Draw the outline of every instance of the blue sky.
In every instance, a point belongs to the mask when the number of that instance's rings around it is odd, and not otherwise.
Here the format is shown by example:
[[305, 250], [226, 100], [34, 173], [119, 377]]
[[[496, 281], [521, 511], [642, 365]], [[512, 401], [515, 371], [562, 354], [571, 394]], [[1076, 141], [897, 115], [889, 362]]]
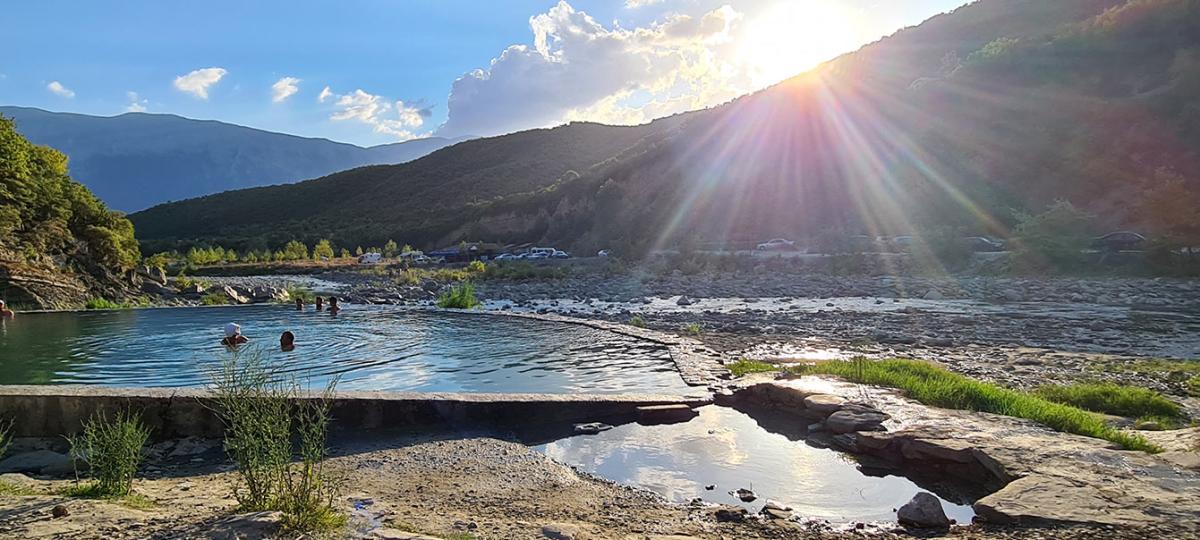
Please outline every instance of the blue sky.
[[579, 119], [634, 124], [679, 111], [711, 105], [759, 88], [903, 27], [956, 7], [965, 0], [593, 0], [415, 1], [352, 0], [333, 3], [265, 1], [164, 2], [160, 1], [74, 2], [42, 0], [7, 6], [0, 61], [0, 104], [110, 116], [133, 109], [220, 120], [265, 129], [368, 145], [431, 135], [489, 135]]

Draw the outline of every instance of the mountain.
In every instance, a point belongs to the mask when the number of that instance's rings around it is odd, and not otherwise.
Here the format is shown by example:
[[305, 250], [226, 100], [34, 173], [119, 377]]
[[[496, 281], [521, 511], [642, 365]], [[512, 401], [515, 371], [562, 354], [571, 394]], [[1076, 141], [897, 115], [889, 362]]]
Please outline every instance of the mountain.
[[[688, 240], [730, 240], [860, 234], [905, 234], [937, 228], [1009, 236], [1026, 214], [1037, 214], [1063, 199], [1095, 215], [1104, 227], [1148, 225], [1179, 231], [1196, 230], [1200, 168], [1200, 0], [981, 0], [897, 33], [783, 83], [712, 109], [680, 115], [636, 127], [574, 125], [470, 141], [399, 166], [368, 167], [288, 186], [238, 191], [160, 206], [131, 216], [141, 236], [154, 250], [207, 242], [243, 248], [275, 247], [292, 237], [311, 243], [324, 236], [341, 245], [377, 245], [389, 238], [427, 247], [471, 239], [543, 242], [586, 250], [609, 246], [638, 251]], [[1175, 201], [1165, 219], [1150, 202]]]
[[90, 297], [121, 298], [131, 285], [126, 283], [125, 274], [141, 258], [130, 222], [121, 214], [111, 211], [84, 187], [67, 176], [67, 157], [52, 148], [33, 145], [15, 131], [11, 121], [0, 118], [0, 299], [23, 308], [78, 308]]
[[299, 181], [365, 165], [403, 163], [465, 139], [428, 138], [366, 148], [322, 139], [298, 137], [214, 121], [195, 120], [167, 114], [128, 113], [112, 117], [50, 112], [33, 108], [0, 106], [0, 115], [15, 120], [18, 131], [33, 143], [51, 146], [69, 155], [71, 174], [112, 207], [128, 211], [140, 210], [156, 204], [235, 189]]

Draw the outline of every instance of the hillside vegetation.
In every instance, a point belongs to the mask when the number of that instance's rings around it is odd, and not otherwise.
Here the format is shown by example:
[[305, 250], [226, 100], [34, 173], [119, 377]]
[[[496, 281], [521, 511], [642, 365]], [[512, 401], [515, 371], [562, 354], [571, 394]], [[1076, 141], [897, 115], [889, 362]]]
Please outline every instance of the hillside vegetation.
[[119, 289], [122, 272], [138, 262], [140, 255], [132, 224], [122, 214], [111, 211], [84, 186], [72, 180], [67, 174], [67, 157], [50, 147], [34, 145], [17, 133], [11, 120], [0, 117], [0, 297], [16, 305], [39, 307], [67, 307], [79, 304], [90, 295], [118, 296], [112, 290]]
[[355, 145], [270, 132], [214, 121], [194, 120], [166, 114], [129, 113], [111, 117], [52, 112], [26, 107], [0, 107], [0, 113], [15, 120], [19, 132], [32, 142], [57, 148], [71, 157], [71, 174], [112, 207], [127, 211], [141, 210], [157, 204], [230, 190], [305, 180], [362, 165], [404, 163], [461, 140], [436, 137], [364, 148]]
[[1200, 0], [982, 0], [900, 32], [776, 86], [713, 109], [677, 116], [634, 128], [581, 125], [525, 132], [464, 143], [401, 166], [358, 169], [295, 185], [236, 192], [158, 207], [132, 216], [141, 235], [158, 250], [200, 243], [273, 247], [293, 237], [309, 242], [327, 236], [340, 245], [370, 245], [394, 237], [424, 248], [469, 239], [541, 242], [587, 250], [610, 246], [633, 254], [686, 241], [901, 234], [929, 231], [1010, 237], [1061, 215], [1080, 216], [1080, 235], [1133, 226], [1179, 246], [1200, 245], [1200, 163]]

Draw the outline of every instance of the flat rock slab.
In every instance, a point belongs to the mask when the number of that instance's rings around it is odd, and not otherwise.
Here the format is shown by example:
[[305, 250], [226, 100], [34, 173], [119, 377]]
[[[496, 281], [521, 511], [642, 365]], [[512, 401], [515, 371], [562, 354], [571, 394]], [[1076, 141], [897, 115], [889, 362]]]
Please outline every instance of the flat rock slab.
[[636, 408], [638, 423], [646, 425], [685, 422], [697, 416], [698, 412], [685, 404], [669, 404], [665, 405], [659, 405], [641, 406]]
[[806, 409], [815, 413], [824, 415], [828, 415], [838, 411], [847, 403], [846, 399], [840, 396], [825, 394], [818, 394], [808, 396], [803, 399], [803, 403]]

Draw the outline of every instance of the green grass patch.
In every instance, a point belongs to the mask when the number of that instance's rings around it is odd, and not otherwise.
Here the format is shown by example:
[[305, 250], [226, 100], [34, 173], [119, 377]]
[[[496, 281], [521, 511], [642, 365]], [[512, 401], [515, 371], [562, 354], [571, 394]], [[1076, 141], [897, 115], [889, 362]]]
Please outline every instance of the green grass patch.
[[442, 308], [470, 309], [479, 305], [480, 303], [475, 294], [474, 285], [468, 281], [452, 287], [440, 295], [437, 301], [437, 305]]
[[1081, 382], [1068, 385], [1053, 385], [1040, 387], [1034, 391], [1036, 395], [1050, 401], [1074, 406], [1086, 410], [1131, 418], [1148, 417], [1157, 417], [1177, 419], [1185, 416], [1180, 406], [1154, 391], [1144, 388], [1125, 386], [1109, 382]]
[[644, 317], [640, 315], [635, 315], [631, 317], [628, 323], [630, 325], [639, 328], [647, 328], [647, 323]]
[[230, 303], [229, 299], [225, 294], [218, 292], [213, 292], [203, 295], [200, 300], [201, 304], [205, 306], [226, 305]]
[[682, 330], [685, 334], [693, 336], [699, 336], [702, 330], [701, 326], [697, 323], [691, 323], [683, 326]]
[[755, 373], [774, 372], [780, 369], [769, 363], [758, 361], [740, 359], [725, 366], [735, 377], [742, 377], [748, 374]]
[[138, 510], [146, 510], [155, 508], [159, 505], [150, 498], [132, 491], [123, 495], [114, 495], [108, 492], [97, 482], [84, 482], [73, 484], [60, 490], [59, 494], [69, 497], [105, 500]]
[[1200, 397], [1200, 374], [1192, 377], [1187, 381], [1186, 385], [1190, 394], [1193, 396]]
[[837, 376], [852, 382], [900, 389], [909, 397], [925, 404], [937, 407], [985, 412], [1033, 420], [1059, 431], [1108, 440], [1128, 449], [1157, 453], [1163, 450], [1139, 435], [1118, 430], [1106, 424], [1100, 415], [1068, 405], [1053, 402], [1034, 395], [975, 380], [956, 374], [930, 363], [911, 360], [886, 360], [874, 361], [860, 358], [846, 361], [831, 361], [789, 367], [790, 372], [802, 374], [824, 374]]
[[37, 491], [27, 486], [20, 485], [0, 480], [0, 496], [25, 496], [38, 495]]

